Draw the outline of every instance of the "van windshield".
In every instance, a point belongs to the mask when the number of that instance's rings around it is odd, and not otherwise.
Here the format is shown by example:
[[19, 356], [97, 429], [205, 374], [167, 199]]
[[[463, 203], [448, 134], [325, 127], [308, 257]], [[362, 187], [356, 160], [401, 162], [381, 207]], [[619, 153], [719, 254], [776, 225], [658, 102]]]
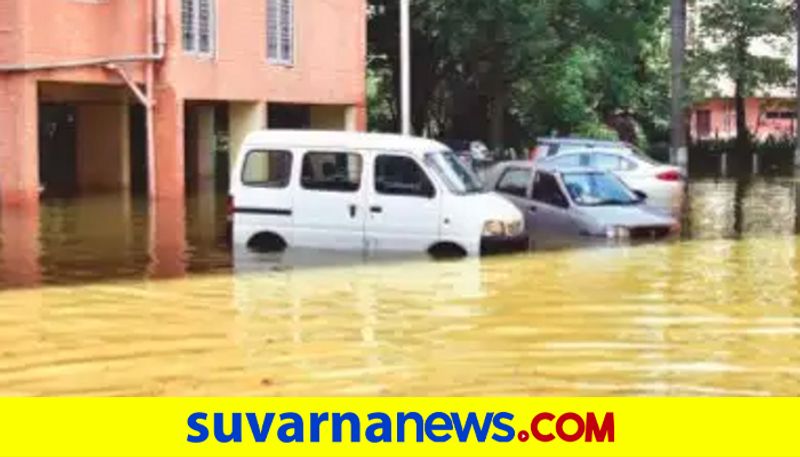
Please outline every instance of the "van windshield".
[[431, 152], [425, 155], [425, 163], [431, 167], [453, 193], [460, 195], [483, 193], [484, 191], [483, 185], [479, 177], [467, 166], [460, 160], [456, 154], [451, 151]]

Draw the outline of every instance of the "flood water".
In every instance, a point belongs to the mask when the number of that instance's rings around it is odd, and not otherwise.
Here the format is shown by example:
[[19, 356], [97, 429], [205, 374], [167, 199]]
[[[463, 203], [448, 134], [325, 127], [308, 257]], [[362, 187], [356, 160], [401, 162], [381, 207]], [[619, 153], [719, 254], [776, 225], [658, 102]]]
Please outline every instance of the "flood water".
[[305, 254], [302, 263], [288, 257], [231, 256], [224, 244], [224, 200], [210, 192], [190, 198], [186, 204], [163, 202], [151, 208], [142, 200], [119, 196], [46, 202], [38, 212], [10, 212], [0, 214], [0, 288], [0, 395], [336, 395], [668, 395], [800, 395], [800, 200], [800, 181], [779, 178], [744, 181], [702, 180], [690, 184], [684, 220], [684, 241], [635, 247], [577, 249], [439, 263], [424, 259], [369, 260]]

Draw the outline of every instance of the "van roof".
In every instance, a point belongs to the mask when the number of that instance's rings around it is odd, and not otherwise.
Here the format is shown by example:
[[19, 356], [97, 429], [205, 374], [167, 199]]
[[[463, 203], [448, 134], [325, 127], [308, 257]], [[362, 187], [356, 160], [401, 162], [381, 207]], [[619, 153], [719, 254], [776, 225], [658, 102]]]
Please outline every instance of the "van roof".
[[245, 140], [245, 145], [252, 147], [272, 146], [276, 147], [321, 148], [340, 148], [386, 150], [401, 150], [421, 154], [427, 152], [447, 150], [447, 146], [433, 140], [403, 135], [337, 131], [293, 130], [263, 130], [250, 133]]

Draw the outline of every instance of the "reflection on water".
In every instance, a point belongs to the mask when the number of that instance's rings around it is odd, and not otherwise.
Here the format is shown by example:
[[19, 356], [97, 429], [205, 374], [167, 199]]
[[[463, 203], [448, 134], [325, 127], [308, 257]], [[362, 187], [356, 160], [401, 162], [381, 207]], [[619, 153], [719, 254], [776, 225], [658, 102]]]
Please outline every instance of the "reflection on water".
[[225, 216], [224, 196], [206, 193], [191, 197], [188, 201], [159, 201], [151, 207], [143, 199], [133, 199], [126, 195], [88, 197], [76, 200], [47, 201], [38, 209], [6, 209], [0, 216], [0, 249], [2, 269], [0, 287], [79, 283], [113, 279], [170, 278], [183, 276], [190, 273], [231, 271], [231, 257], [224, 238]]
[[690, 183], [688, 188], [687, 205], [684, 224], [686, 238], [697, 239], [739, 238], [750, 236], [789, 236], [800, 233], [800, 209], [798, 198], [800, 191], [800, 181], [782, 178], [773, 179], [751, 179], [735, 181], [727, 180], [700, 180]]
[[0, 296], [0, 395], [730, 395], [800, 395], [800, 238], [793, 235], [797, 228], [797, 184], [791, 181], [720, 182], [700, 181], [690, 185], [685, 242], [629, 248], [576, 250], [444, 263], [410, 259], [394, 262], [365, 261], [358, 256], [335, 260], [337, 267], [298, 268], [305, 262], [245, 255], [232, 260], [222, 241], [224, 222], [222, 201], [213, 196], [195, 197], [185, 204], [163, 202], [153, 208], [134, 200], [103, 198], [48, 204], [35, 213], [2, 214], [2, 281], [8, 287]]

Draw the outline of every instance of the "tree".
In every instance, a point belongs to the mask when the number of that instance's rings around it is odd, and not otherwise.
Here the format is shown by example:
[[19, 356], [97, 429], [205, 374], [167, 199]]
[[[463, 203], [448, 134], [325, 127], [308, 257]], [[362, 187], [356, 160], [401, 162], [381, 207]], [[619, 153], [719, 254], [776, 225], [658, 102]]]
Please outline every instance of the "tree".
[[786, 38], [791, 26], [791, 15], [787, 13], [786, 3], [778, 0], [716, 0], [701, 8], [701, 45], [697, 57], [704, 70], [699, 73], [702, 78], [711, 79], [727, 77], [733, 80], [737, 131], [736, 146], [737, 152], [744, 153], [750, 150], [751, 137], [747, 124], [746, 98], [755, 94], [757, 90], [776, 85], [787, 84], [791, 76], [791, 70], [783, 57], [762, 56], [752, 52], [752, 45], [757, 42], [774, 42]]
[[[528, 145], [538, 136], [556, 131], [560, 134], [615, 134], [607, 126], [621, 117], [636, 119], [648, 133], [667, 131], [669, 113], [668, 98], [664, 96], [669, 87], [668, 64], [662, 38], [666, 25], [668, 0], [493, 0], [428, 0], [414, 2], [412, 9], [412, 38], [414, 51], [412, 112], [415, 130], [431, 136], [486, 140], [495, 147]], [[371, 127], [385, 127], [395, 111], [398, 98], [397, 0], [370, 0], [371, 12], [369, 30], [370, 76], [381, 80], [371, 84], [370, 103], [383, 107], [372, 120]]]
[[685, 108], [686, 94], [684, 71], [684, 66], [686, 54], [686, 0], [672, 0], [671, 7], [671, 126], [670, 155], [673, 163], [682, 163], [685, 159], [687, 151], [686, 146], [686, 112]]

